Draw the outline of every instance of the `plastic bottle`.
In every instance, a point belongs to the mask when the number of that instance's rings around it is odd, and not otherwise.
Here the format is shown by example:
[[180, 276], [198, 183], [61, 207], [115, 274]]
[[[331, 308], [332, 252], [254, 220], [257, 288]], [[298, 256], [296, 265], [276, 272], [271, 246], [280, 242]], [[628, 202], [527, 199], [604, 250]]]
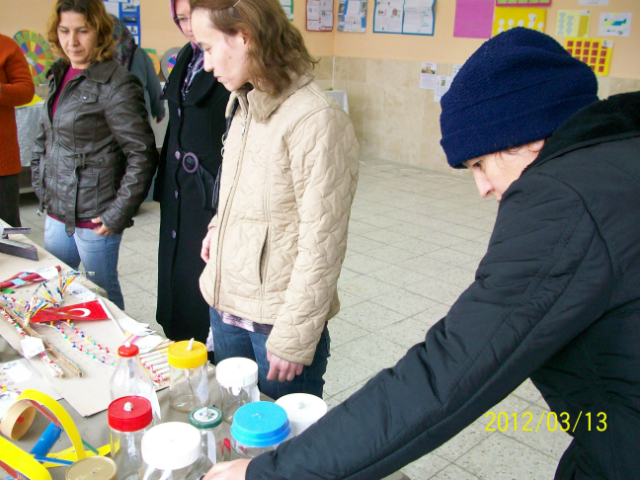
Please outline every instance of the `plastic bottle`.
[[225, 422], [231, 424], [235, 413], [239, 408], [246, 404], [260, 400], [260, 393], [257, 385], [258, 381], [258, 366], [256, 362], [247, 358], [237, 357], [231, 357], [218, 363], [216, 367], [216, 379], [222, 394], [222, 410]]
[[232, 441], [232, 459], [242, 458], [251, 459], [256, 457], [263, 453], [276, 449], [278, 445], [291, 437], [291, 428], [285, 410], [274, 403], [262, 401], [245, 404], [236, 411], [231, 429]]
[[113, 401], [119, 398], [129, 396], [140, 396], [148, 399], [151, 404], [154, 411], [159, 415], [158, 402], [153, 382], [148, 372], [142, 365], [138, 357], [139, 351], [138, 347], [133, 344], [126, 344], [118, 347], [118, 358], [115, 371], [112, 376], [110, 385], [111, 399]]
[[178, 422], [169, 422], [153, 427], [143, 436], [141, 446], [143, 463], [139, 476], [139, 480], [197, 480], [208, 472], [206, 458], [201, 448], [201, 436], [197, 429], [189, 424]]
[[205, 345], [192, 339], [189, 341], [183, 341], [175, 343], [169, 347], [167, 357], [170, 368], [170, 406], [178, 411], [189, 413], [194, 409], [208, 405], [209, 393], [207, 370], [207, 351]]
[[192, 411], [189, 416], [189, 423], [199, 430], [202, 440], [202, 450], [207, 457], [207, 469], [211, 468], [218, 461], [222, 461], [224, 456], [223, 443], [223, 439], [220, 434], [220, 426], [222, 422], [222, 413], [218, 408], [212, 407], [202, 407]]
[[153, 416], [151, 404], [146, 398], [138, 396], [116, 398], [108, 407], [108, 421], [110, 432], [111, 458], [116, 462], [119, 480], [137, 480], [142, 463], [141, 448], [141, 442], [144, 435], [152, 426]]

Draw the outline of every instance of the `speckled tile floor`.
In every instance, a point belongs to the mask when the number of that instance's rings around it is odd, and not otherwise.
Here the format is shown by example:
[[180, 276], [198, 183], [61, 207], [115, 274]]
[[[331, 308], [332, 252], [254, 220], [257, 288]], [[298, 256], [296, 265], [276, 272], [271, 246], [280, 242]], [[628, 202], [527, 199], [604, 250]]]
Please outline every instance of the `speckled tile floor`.
[[[444, 315], [460, 293], [473, 281], [475, 269], [486, 250], [497, 212], [495, 199], [480, 199], [471, 178], [449, 175], [365, 158], [366, 165], [361, 165], [359, 187], [353, 207], [347, 256], [339, 283], [342, 310], [330, 324], [332, 351], [326, 376], [325, 399], [332, 408], [359, 388], [380, 369], [394, 365], [409, 347], [423, 340], [426, 331]], [[553, 433], [541, 428], [538, 432], [486, 431], [487, 418], [482, 417], [450, 441], [402, 470], [413, 480], [457, 480], [490, 479], [544, 480], [553, 478], [557, 462], [570, 441], [570, 436], [558, 430]], [[135, 220], [135, 226], [125, 232], [121, 249], [119, 271], [128, 314], [138, 320], [155, 325], [159, 205], [153, 201], [143, 204]], [[498, 412], [531, 412], [536, 420], [548, 407], [534, 386], [527, 381], [491, 411]], [[34, 195], [23, 195], [21, 209], [22, 224], [33, 228], [32, 240], [42, 245], [44, 220], [36, 215], [37, 206]]]

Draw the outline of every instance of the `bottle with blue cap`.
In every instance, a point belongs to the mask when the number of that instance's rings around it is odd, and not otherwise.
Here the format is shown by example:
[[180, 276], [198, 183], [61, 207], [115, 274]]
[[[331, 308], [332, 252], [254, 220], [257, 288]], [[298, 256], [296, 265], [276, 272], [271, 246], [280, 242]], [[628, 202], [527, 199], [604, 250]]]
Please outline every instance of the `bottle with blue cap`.
[[244, 405], [236, 411], [231, 428], [232, 444], [232, 459], [242, 458], [251, 459], [269, 451], [275, 450], [277, 446], [291, 437], [291, 429], [286, 411], [280, 406], [274, 403], [261, 401]]

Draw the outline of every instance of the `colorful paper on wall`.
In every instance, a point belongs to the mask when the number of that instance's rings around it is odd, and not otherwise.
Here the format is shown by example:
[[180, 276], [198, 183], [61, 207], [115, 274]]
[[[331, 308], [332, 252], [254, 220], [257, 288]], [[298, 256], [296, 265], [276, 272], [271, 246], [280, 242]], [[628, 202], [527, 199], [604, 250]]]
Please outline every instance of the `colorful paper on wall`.
[[435, 22], [434, 9], [435, 0], [405, 0], [404, 9], [404, 16], [402, 34], [423, 35], [433, 35]]
[[632, 13], [601, 13], [599, 28], [599, 36], [630, 36]]
[[494, 0], [457, 0], [454, 27], [454, 37], [473, 38], [480, 38], [487, 39], [491, 37], [494, 11]]
[[493, 27], [493, 36], [518, 26], [533, 29], [544, 33], [546, 17], [546, 10], [541, 8], [518, 8], [496, 7], [495, 11]]
[[42, 35], [37, 32], [29, 30], [22, 30], [17, 32], [14, 36], [15, 41], [17, 42], [26, 58], [29, 65], [30, 72], [35, 85], [47, 84], [46, 74], [55, 60], [54, 56], [49, 44]]
[[329, 32], [333, 30], [333, 0], [307, 0], [306, 12], [307, 30], [310, 31], [314, 31]]
[[402, 33], [403, 27], [404, 8], [405, 0], [376, 0], [376, 5], [374, 15], [374, 26], [373, 31], [376, 33]]
[[293, 0], [280, 0], [280, 3], [282, 6], [288, 19], [292, 22], [294, 18], [294, 4]]
[[605, 40], [597, 38], [585, 38], [571, 37], [565, 39], [565, 47], [572, 56], [588, 64], [596, 75], [604, 76], [608, 75], [612, 54], [613, 42], [609, 40]]
[[557, 15], [556, 32], [555, 31], [556, 36], [581, 37], [585, 37], [589, 35], [590, 21], [590, 11], [586, 10], [559, 10]]
[[422, 65], [420, 79], [420, 88], [434, 90], [436, 85], [437, 63], [423, 62]]
[[608, 6], [609, 4], [609, 0], [579, 0], [579, 5], [588, 6]]
[[463, 65], [461, 64], [455, 64], [453, 65], [452, 74], [452, 79], [454, 79], [456, 77]]
[[434, 96], [434, 102], [440, 102], [441, 98], [448, 92], [452, 82], [453, 77], [449, 76], [436, 76], [436, 82]]
[[107, 12], [120, 19], [131, 33], [135, 40], [136, 44], [140, 45], [141, 39], [140, 3], [140, 0], [103, 0]]
[[366, 20], [368, 4], [367, 0], [340, 0], [339, 4], [338, 19], [338, 31], [357, 33], [366, 33]]
[[542, 6], [546, 7], [551, 5], [551, 0], [495, 0], [495, 5], [499, 7], [501, 6], [505, 6], [513, 7], [511, 6], [532, 7]]

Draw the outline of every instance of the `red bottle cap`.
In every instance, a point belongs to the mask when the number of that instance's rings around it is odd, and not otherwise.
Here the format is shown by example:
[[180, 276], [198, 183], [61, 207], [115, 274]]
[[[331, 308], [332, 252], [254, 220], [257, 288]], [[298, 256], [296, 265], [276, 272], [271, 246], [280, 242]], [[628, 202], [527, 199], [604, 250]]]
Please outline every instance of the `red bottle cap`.
[[124, 344], [119, 347], [117, 352], [118, 356], [127, 358], [136, 356], [139, 352], [139, 348], [134, 344]]
[[146, 398], [138, 396], [126, 396], [115, 400], [108, 406], [108, 424], [113, 429], [122, 432], [133, 432], [141, 430], [147, 427], [152, 423], [153, 417], [151, 403]]

